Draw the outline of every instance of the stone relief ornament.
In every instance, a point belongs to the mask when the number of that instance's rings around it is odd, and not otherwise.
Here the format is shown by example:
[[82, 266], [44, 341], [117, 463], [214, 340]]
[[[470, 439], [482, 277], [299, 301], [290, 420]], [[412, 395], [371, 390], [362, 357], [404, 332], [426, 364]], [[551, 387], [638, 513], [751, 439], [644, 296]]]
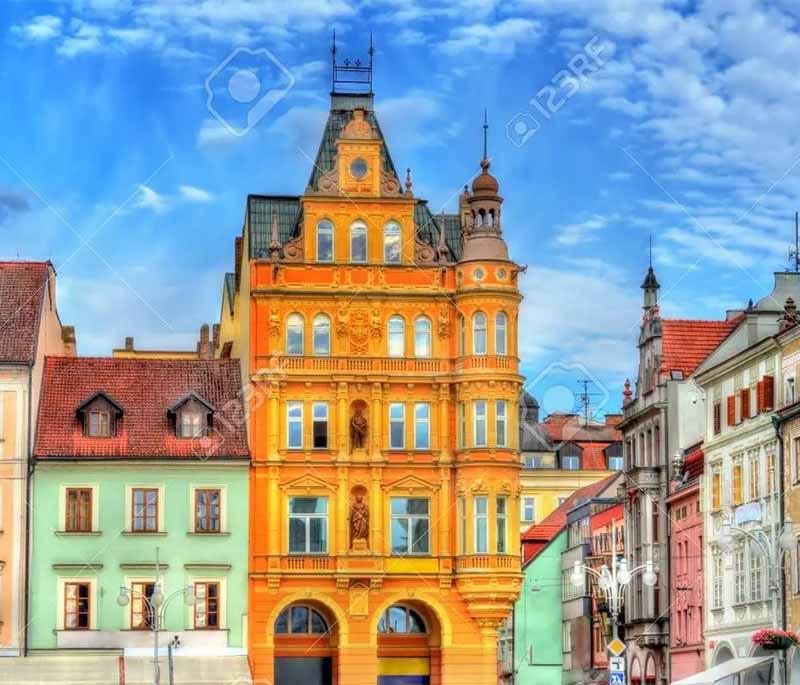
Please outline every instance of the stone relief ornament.
[[415, 263], [422, 265], [431, 265], [435, 263], [435, 249], [429, 245], [418, 240], [415, 240]]
[[438, 335], [443, 338], [448, 337], [450, 332], [450, 320], [448, 311], [445, 307], [439, 310], [438, 319]]
[[366, 310], [356, 310], [351, 313], [350, 318], [349, 336], [350, 346], [350, 351], [352, 355], [364, 355], [368, 353], [370, 328], [369, 315]]
[[348, 333], [349, 323], [349, 317], [346, 309], [342, 308], [337, 312], [336, 319], [336, 329], [338, 337], [346, 337]]
[[371, 314], [371, 318], [370, 320], [372, 336], [375, 339], [381, 339], [382, 335], [383, 327], [381, 312], [379, 308], [373, 308]]
[[269, 318], [269, 329], [271, 337], [278, 338], [280, 335], [281, 326], [279, 314], [276, 310], [271, 310]]

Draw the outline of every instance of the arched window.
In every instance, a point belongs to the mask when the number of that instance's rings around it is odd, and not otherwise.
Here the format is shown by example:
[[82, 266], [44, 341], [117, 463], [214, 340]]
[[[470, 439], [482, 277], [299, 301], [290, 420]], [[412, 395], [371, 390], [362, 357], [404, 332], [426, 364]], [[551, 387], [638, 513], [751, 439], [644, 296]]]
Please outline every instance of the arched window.
[[384, 228], [384, 263], [397, 264], [401, 263], [401, 232], [400, 225], [394, 221], [389, 221]]
[[458, 321], [458, 352], [460, 356], [465, 355], [466, 351], [466, 338], [465, 319], [463, 314], [459, 314]]
[[384, 612], [379, 621], [378, 628], [378, 632], [382, 634], [423, 634], [427, 632], [425, 623], [419, 613], [412, 609], [401, 605], [393, 605]]
[[316, 252], [318, 262], [332, 262], [334, 258], [333, 225], [329, 220], [323, 219], [318, 224], [316, 237], [317, 241]]
[[286, 355], [304, 355], [304, 322], [303, 317], [299, 314], [292, 314], [287, 318], [286, 333]]
[[354, 263], [367, 263], [367, 226], [361, 221], [356, 221], [351, 225], [350, 232], [350, 261]]
[[473, 355], [487, 355], [487, 316], [482, 312], [476, 312], [473, 316]]
[[388, 322], [388, 355], [391, 357], [403, 357], [405, 354], [405, 326], [403, 318], [399, 316], [392, 316]]
[[320, 613], [310, 607], [303, 605], [294, 605], [287, 608], [280, 613], [275, 623], [274, 630], [275, 634], [304, 636], [313, 635], [325, 635], [329, 630], [327, 623]]
[[507, 355], [507, 315], [503, 312], [498, 312], [495, 317], [495, 355]]
[[312, 353], [316, 356], [323, 356], [330, 355], [331, 337], [330, 332], [331, 326], [329, 316], [322, 314], [318, 314], [313, 321], [313, 338]]
[[421, 316], [416, 319], [414, 323], [414, 355], [417, 357], [430, 357], [432, 353], [431, 321], [427, 317]]

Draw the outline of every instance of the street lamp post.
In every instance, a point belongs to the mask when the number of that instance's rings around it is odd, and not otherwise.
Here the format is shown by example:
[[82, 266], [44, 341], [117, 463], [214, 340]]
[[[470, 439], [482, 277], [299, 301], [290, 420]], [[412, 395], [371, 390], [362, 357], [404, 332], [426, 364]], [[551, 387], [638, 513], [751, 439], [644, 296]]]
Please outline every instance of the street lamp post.
[[174, 592], [165, 598], [163, 594], [159, 577], [160, 572], [159, 557], [159, 548], [156, 547], [156, 580], [152, 594], [148, 597], [139, 591], [122, 586], [117, 599], [118, 604], [123, 607], [128, 605], [132, 596], [144, 602], [148, 609], [154, 640], [153, 679], [154, 685], [160, 685], [159, 644], [159, 634], [166, 609], [170, 602], [177, 596], [183, 596], [184, 603], [188, 606], [194, 605], [196, 601], [192, 586], [188, 585]]
[[[769, 591], [771, 596], [773, 629], [779, 629], [778, 607], [783, 567], [783, 557], [784, 553], [791, 550], [795, 543], [795, 537], [792, 530], [792, 522], [790, 518], [785, 519], [782, 529], [778, 530], [777, 523], [771, 527], [769, 535], [764, 529], [749, 531], [731, 524], [730, 514], [727, 514], [721, 526], [719, 541], [723, 551], [730, 552], [734, 543], [734, 533], [747, 539], [755, 545], [766, 561], [768, 566]], [[779, 685], [781, 679], [781, 651], [775, 651], [773, 658], [773, 684]]]
[[612, 555], [611, 568], [603, 564], [599, 571], [589, 567], [579, 561], [575, 561], [571, 578], [572, 583], [577, 589], [585, 584], [585, 573], [597, 578], [599, 587], [603, 592], [608, 603], [612, 625], [612, 635], [614, 640], [618, 639], [619, 618], [623, 599], [623, 592], [625, 588], [637, 574], [642, 574], [642, 581], [646, 586], [651, 587], [655, 586], [658, 580], [657, 574], [652, 559], [648, 559], [645, 564], [630, 569], [625, 554], [618, 561], [616, 539], [616, 529], [612, 524], [611, 547]]

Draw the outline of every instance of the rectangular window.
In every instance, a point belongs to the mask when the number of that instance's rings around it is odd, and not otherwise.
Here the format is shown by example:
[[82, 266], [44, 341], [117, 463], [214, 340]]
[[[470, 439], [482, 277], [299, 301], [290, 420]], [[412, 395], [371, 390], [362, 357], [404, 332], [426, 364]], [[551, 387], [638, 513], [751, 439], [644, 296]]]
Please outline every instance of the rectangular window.
[[466, 414], [464, 402], [459, 402], [457, 406], [458, 434], [458, 440], [459, 448], [466, 448]]
[[194, 629], [218, 629], [220, 626], [220, 584], [217, 582], [196, 582], [194, 585], [194, 594], [195, 598], [194, 611]]
[[158, 531], [158, 489], [152, 488], [134, 488], [132, 491], [132, 531], [137, 532], [145, 532], [149, 533]]
[[459, 496], [458, 499], [459, 534], [459, 553], [463, 555], [466, 554], [467, 538], [467, 527], [466, 504], [466, 498], [463, 496]]
[[217, 533], [221, 532], [221, 490], [209, 488], [195, 489], [195, 532], [200, 533]]
[[298, 401], [287, 402], [287, 449], [302, 449], [303, 445], [303, 403]]
[[414, 406], [414, 445], [415, 449], [430, 449], [430, 403], [416, 403]]
[[608, 470], [621, 471], [624, 465], [624, 460], [622, 456], [608, 456]]
[[507, 403], [503, 400], [498, 400], [495, 405], [496, 417], [496, 447], [506, 447], [506, 415]]
[[531, 523], [535, 522], [535, 505], [536, 501], [534, 497], [523, 497], [523, 521], [527, 523]]
[[735, 507], [743, 503], [743, 494], [742, 473], [743, 469], [741, 463], [734, 463], [732, 471], [732, 502]]
[[750, 578], [751, 582], [750, 593], [750, 601], [753, 602], [761, 601], [763, 598], [763, 581], [762, 560], [760, 550], [751, 548], [750, 553]]
[[70, 582], [64, 584], [64, 630], [88, 630], [90, 627], [90, 616], [91, 602], [90, 595], [91, 587], [89, 582]]
[[474, 506], [475, 528], [475, 543], [474, 545], [476, 554], [488, 554], [488, 498], [484, 496], [476, 496], [473, 501]]
[[767, 489], [767, 495], [772, 495], [774, 491], [775, 475], [775, 466], [774, 453], [770, 451], [766, 454], [767, 460], [767, 481], [766, 485]]
[[719, 435], [721, 432], [721, 406], [720, 402], [716, 402], [713, 406], [713, 431], [715, 435]]
[[327, 544], [328, 538], [328, 500], [324, 497], [289, 497], [289, 553], [294, 554], [326, 554], [328, 550]]
[[716, 553], [713, 559], [713, 608], [722, 608], [723, 604], [723, 566], [724, 564], [722, 554]]
[[793, 466], [794, 464], [793, 482], [796, 483], [800, 480], [800, 437], [796, 437], [793, 441]]
[[734, 604], [743, 604], [747, 601], [746, 592], [746, 581], [747, 579], [745, 563], [745, 553], [743, 548], [739, 548], [734, 555]]
[[497, 497], [496, 502], [496, 544], [497, 554], [504, 554], [508, 553], [507, 546], [507, 497]]
[[711, 507], [712, 511], [719, 511], [721, 508], [721, 473], [715, 470], [712, 474], [711, 501]]
[[131, 586], [131, 595], [130, 599], [131, 613], [130, 617], [132, 630], [150, 630], [153, 626], [153, 617], [150, 604], [148, 602], [152, 596], [155, 589], [155, 582], [134, 582]]
[[757, 500], [760, 498], [760, 463], [757, 456], [750, 458], [749, 462], [750, 480], [749, 482], [750, 486], [750, 501]]
[[580, 457], [576, 455], [563, 455], [560, 459], [561, 464], [561, 468], [565, 470], [580, 470]]
[[110, 424], [111, 426], [110, 415], [108, 412], [92, 411], [89, 414], [89, 427], [88, 432], [90, 437], [108, 437], [111, 435]]
[[486, 414], [487, 408], [487, 402], [484, 400], [475, 400], [473, 403], [473, 447], [485, 447], [487, 444], [487, 418]]
[[315, 402], [312, 406], [312, 422], [313, 444], [315, 449], [328, 449], [328, 404], [324, 402]]
[[405, 405], [402, 403], [390, 403], [389, 408], [390, 432], [390, 441], [389, 445], [390, 449], [403, 449], [405, 446]]
[[66, 491], [66, 509], [65, 532], [92, 532], [92, 490], [89, 488], [68, 488]]
[[180, 436], [184, 438], [191, 438], [200, 437], [204, 434], [203, 417], [199, 412], [186, 412], [181, 413], [181, 425]]
[[391, 502], [391, 533], [392, 555], [417, 555], [430, 553], [429, 526], [429, 500], [425, 498], [404, 498], [392, 497]]

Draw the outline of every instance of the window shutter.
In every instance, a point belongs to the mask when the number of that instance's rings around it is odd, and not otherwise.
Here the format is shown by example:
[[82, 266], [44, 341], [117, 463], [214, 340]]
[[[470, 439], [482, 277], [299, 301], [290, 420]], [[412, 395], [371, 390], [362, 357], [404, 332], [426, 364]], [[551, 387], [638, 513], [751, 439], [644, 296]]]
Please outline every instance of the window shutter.
[[715, 436], [721, 432], [721, 406], [719, 403], [715, 403], [713, 407], [713, 428]]
[[734, 426], [736, 422], [736, 405], [735, 396], [729, 396], [727, 399], [727, 426]]
[[763, 379], [764, 411], [772, 411], [774, 408], [774, 377], [770, 375], [765, 375]]
[[741, 416], [742, 420], [750, 418], [750, 388], [746, 388], [741, 390]]
[[756, 413], [759, 414], [764, 411], [764, 383], [763, 379], [758, 381], [756, 390], [757, 400], [757, 406]]

